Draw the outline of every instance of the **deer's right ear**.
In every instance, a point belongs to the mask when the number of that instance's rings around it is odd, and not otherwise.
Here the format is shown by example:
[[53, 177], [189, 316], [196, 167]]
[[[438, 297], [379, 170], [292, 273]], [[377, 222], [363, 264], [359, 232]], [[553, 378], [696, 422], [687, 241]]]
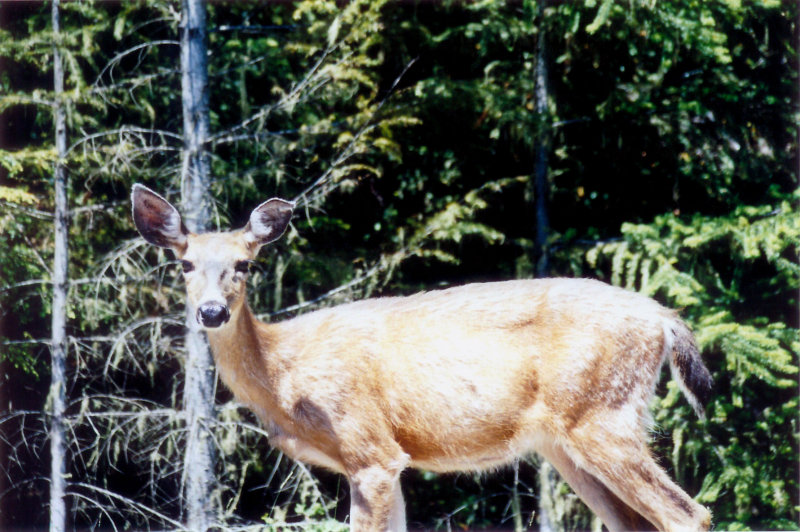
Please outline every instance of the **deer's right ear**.
[[143, 185], [135, 184], [132, 189], [132, 200], [133, 218], [137, 229], [144, 239], [150, 243], [157, 246], [172, 249], [181, 256], [186, 250], [188, 231], [182, 222], [180, 215], [176, 208], [164, 198]]

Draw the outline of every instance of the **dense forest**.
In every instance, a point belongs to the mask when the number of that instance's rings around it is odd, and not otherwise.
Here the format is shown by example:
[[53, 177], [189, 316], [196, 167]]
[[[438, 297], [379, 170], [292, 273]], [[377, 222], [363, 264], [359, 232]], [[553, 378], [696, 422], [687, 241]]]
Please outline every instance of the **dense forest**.
[[[591, 277], [646, 294], [679, 312], [691, 326], [716, 384], [704, 420], [698, 419], [665, 369], [653, 405], [652, 449], [672, 478], [713, 513], [715, 528], [729, 530], [798, 529], [798, 327], [800, 215], [798, 211], [798, 7], [796, 1], [679, 0], [491, 1], [171, 1], [2, 2], [0, 15], [0, 530], [341, 529], [349, 511], [346, 484], [339, 476], [294, 463], [270, 448], [264, 427], [211, 375], [211, 395], [198, 400], [190, 390], [199, 377], [191, 355], [196, 338], [186, 328], [181, 268], [170, 254], [149, 245], [135, 232], [130, 213], [130, 187], [141, 182], [197, 216], [202, 229], [241, 227], [254, 207], [274, 195], [298, 202], [286, 236], [262, 252], [249, 278], [249, 303], [263, 320], [280, 320], [343, 302], [483, 281], [549, 276]], [[497, 473], [449, 475], [407, 471], [402, 478], [411, 529], [483, 529], [598, 530], [599, 523], [546, 465], [532, 457]], [[190, 104], [185, 55], [194, 44], [208, 89]], [[207, 110], [197, 123], [195, 104]]]

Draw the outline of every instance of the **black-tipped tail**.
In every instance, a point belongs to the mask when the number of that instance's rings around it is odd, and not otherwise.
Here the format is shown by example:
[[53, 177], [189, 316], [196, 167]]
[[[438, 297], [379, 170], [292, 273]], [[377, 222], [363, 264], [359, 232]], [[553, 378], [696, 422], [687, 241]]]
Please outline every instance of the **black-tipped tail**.
[[675, 321], [666, 328], [671, 337], [671, 355], [670, 362], [673, 374], [690, 403], [699, 417], [704, 419], [704, 407], [712, 397], [713, 385], [712, 377], [702, 360], [695, 339], [688, 327], [682, 321]]

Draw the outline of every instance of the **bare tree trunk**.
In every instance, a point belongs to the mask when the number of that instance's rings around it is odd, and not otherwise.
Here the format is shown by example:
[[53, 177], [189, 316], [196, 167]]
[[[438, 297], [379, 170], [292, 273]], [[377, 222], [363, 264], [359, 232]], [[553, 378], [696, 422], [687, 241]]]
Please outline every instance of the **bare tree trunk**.
[[552, 465], [543, 460], [540, 463], [538, 475], [539, 493], [539, 532], [559, 532], [565, 530], [561, 518], [564, 514], [563, 509], [559, 507], [559, 498], [557, 494], [559, 479]]
[[534, 170], [533, 175], [535, 219], [536, 230], [534, 243], [537, 255], [536, 272], [538, 277], [546, 276], [549, 272], [549, 218], [547, 210], [549, 191], [548, 175], [551, 128], [551, 118], [548, 105], [549, 93], [546, 40], [544, 18], [544, 8], [545, 0], [539, 0], [537, 17], [539, 21], [539, 27], [534, 74], [535, 80], [535, 110], [538, 124], [537, 141], [535, 148]]
[[521, 498], [519, 491], [519, 474], [520, 462], [518, 457], [513, 463], [513, 467], [514, 479], [512, 491], [512, 498], [511, 502], [512, 506], [514, 529], [515, 532], [523, 532], [525, 528], [522, 517]]
[[[546, 25], [544, 19], [546, 0], [537, 0], [536, 12], [539, 28], [536, 47], [534, 103], [537, 123], [537, 142], [534, 148], [533, 188], [535, 219], [535, 231], [536, 273], [537, 277], [544, 277], [549, 274], [550, 266], [549, 234], [550, 230], [548, 211], [549, 183], [548, 176], [552, 118], [549, 108], [548, 56], [546, 36]], [[565, 529], [561, 518], [563, 512], [558, 512], [559, 498], [558, 491], [559, 479], [552, 465], [545, 461], [540, 461], [538, 481], [539, 491], [539, 514], [540, 532], [559, 532]]]
[[51, 358], [51, 382], [48, 399], [50, 422], [51, 477], [50, 482], [50, 532], [59, 532], [65, 530], [67, 522], [66, 509], [66, 472], [67, 456], [64, 418], [66, 401], [66, 364], [67, 346], [66, 323], [68, 280], [68, 223], [67, 176], [64, 161], [67, 149], [66, 128], [66, 114], [63, 101], [64, 83], [63, 60], [59, 49], [60, 23], [59, 0], [53, 0], [51, 16], [54, 38], [54, 97], [55, 137], [57, 156], [54, 172], [55, 203], [53, 280]]
[[[210, 165], [205, 146], [209, 133], [206, 21], [206, 8], [203, 0], [183, 0], [181, 27], [181, 59], [184, 130], [184, 146], [181, 181], [183, 210], [187, 227], [194, 232], [204, 231], [212, 212], [210, 196]], [[191, 311], [187, 310], [186, 358], [185, 369], [184, 407], [188, 436], [185, 453], [183, 478], [187, 528], [194, 531], [205, 531], [211, 527], [215, 518], [212, 499], [215, 476], [214, 471], [215, 454], [209, 425], [214, 416], [214, 393], [215, 377], [211, 353], [207, 341]]]
[[181, 178], [182, 182], [182, 196], [185, 221], [190, 230], [204, 230], [212, 212], [212, 205], [209, 194], [211, 177], [209, 161], [205, 146], [209, 136], [209, 108], [207, 56], [206, 8], [204, 0], [183, 0], [181, 28], [181, 58], [184, 141], [183, 165]]

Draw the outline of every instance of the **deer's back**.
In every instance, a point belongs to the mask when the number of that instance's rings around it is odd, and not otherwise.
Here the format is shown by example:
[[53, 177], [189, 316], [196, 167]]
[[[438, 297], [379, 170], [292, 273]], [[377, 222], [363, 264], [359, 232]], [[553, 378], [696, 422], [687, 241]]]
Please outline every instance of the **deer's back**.
[[593, 409], [630, 403], [632, 393], [642, 411], [653, 388], [637, 389], [633, 384], [654, 379], [662, 360], [663, 322], [673, 314], [647, 297], [588, 280], [552, 279], [476, 284], [406, 297], [366, 300], [316, 312], [280, 324], [290, 343], [293, 370], [280, 393], [292, 395], [287, 404], [303, 401], [326, 408], [334, 430], [339, 418], [343, 424], [354, 413], [388, 429], [415, 465], [441, 471], [491, 467], [504, 462], [522, 447], [535, 448], [538, 436], [573, 430]]

